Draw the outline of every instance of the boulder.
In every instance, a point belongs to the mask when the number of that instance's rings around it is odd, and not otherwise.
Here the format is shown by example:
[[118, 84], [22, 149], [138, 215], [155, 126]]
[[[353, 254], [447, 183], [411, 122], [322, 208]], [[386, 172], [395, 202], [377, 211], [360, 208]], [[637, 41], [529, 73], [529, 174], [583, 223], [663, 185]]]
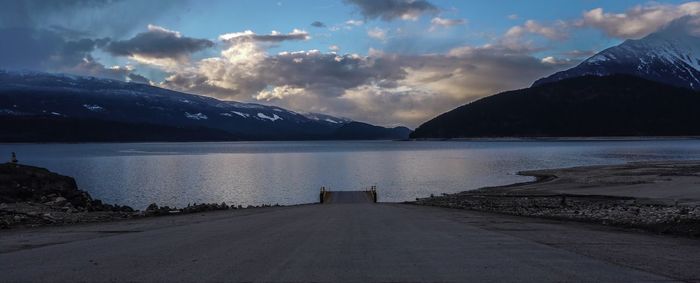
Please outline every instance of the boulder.
[[115, 206], [105, 204], [98, 200], [93, 200], [91, 196], [86, 192], [78, 189], [75, 181], [73, 178], [54, 173], [46, 169], [37, 167], [15, 164], [5, 163], [0, 165], [0, 203], [18, 203], [22, 202], [31, 203], [42, 203], [49, 206], [57, 207], [62, 209], [67, 206], [82, 211], [114, 211], [131, 212], [134, 210], [127, 206]]

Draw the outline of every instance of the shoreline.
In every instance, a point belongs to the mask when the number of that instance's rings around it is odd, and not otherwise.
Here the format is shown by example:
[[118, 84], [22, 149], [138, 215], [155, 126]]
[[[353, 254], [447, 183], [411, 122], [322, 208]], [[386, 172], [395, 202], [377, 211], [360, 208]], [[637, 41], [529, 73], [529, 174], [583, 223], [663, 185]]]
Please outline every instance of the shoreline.
[[473, 210], [511, 215], [593, 223], [628, 228], [640, 229], [656, 233], [700, 237], [700, 189], [694, 189], [700, 182], [700, 161], [663, 161], [659, 162], [634, 162], [618, 165], [602, 165], [523, 171], [518, 175], [535, 177], [535, 180], [502, 186], [480, 188], [476, 190], [417, 199], [412, 204]]
[[700, 136], [581, 136], [561, 137], [551, 136], [553, 137], [544, 136], [542, 137], [482, 137], [460, 138], [418, 138], [408, 139], [404, 141], [453, 141], [458, 142], [462, 141], [473, 142], [526, 142], [530, 141], [537, 142], [582, 142], [586, 141], [595, 142], [618, 141], [654, 141], [677, 140], [696, 140], [700, 139]]
[[433, 141], [458, 142], [584, 142], [631, 141], [656, 141], [679, 140], [700, 140], [700, 136], [590, 136], [554, 137], [484, 137], [462, 138], [419, 138], [397, 139], [321, 139], [317, 140], [313, 139], [301, 140], [216, 140], [198, 141], [194, 140], [190, 141], [156, 140], [132, 141], [67, 141], [63, 142], [47, 141], [25, 142], [21, 141], [17, 142], [0, 142], [0, 145], [45, 144], [148, 144], [173, 143], [238, 143], [281, 142], [427, 142]]
[[0, 163], [0, 230], [52, 226], [54, 227], [84, 223], [105, 223], [133, 219], [192, 214], [213, 211], [236, 210], [245, 210], [255, 208], [279, 207], [279, 204], [245, 205], [228, 205], [224, 202], [220, 203], [195, 203], [181, 208], [166, 206], [159, 206], [154, 202], [143, 210], [136, 210], [128, 206], [105, 203], [98, 199], [93, 199], [90, 194], [78, 188], [73, 178], [55, 173], [43, 168], [13, 163]]
[[[472, 210], [511, 215], [584, 222], [639, 229], [660, 233], [700, 237], [700, 190], [692, 189], [692, 184], [700, 184], [700, 161], [662, 161], [658, 162], [636, 162], [612, 165], [601, 165], [522, 171], [517, 174], [532, 177], [536, 179], [502, 186], [484, 187], [476, 190], [417, 199], [404, 203]], [[65, 199], [52, 194], [40, 201], [28, 200], [14, 203], [0, 202], [0, 228], [10, 229], [70, 225], [81, 223], [96, 223], [162, 216], [173, 216], [213, 211], [273, 207], [281, 205], [238, 206], [221, 204], [198, 204], [181, 208], [152, 205], [142, 211], [138, 211], [116, 205], [103, 204], [98, 200], [87, 199], [99, 203], [98, 209], [86, 209], [71, 205]], [[41, 168], [19, 165], [33, 170]], [[62, 178], [71, 178], [48, 172]]]

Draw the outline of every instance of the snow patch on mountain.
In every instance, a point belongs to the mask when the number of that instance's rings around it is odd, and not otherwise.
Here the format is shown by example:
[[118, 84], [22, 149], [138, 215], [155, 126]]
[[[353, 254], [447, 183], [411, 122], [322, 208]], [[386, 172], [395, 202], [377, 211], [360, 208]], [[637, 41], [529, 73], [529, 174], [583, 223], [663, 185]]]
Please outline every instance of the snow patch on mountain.
[[25, 113], [17, 111], [16, 111], [9, 109], [0, 109], [0, 116], [4, 115], [15, 116], [20, 116], [25, 114]]
[[104, 108], [98, 105], [87, 104], [83, 104], [83, 107], [93, 112], [99, 112], [104, 111]]
[[236, 111], [231, 111], [231, 112], [244, 118], [249, 118], [250, 116], [250, 114], [240, 112]]
[[196, 113], [192, 114], [188, 112], [185, 112], [185, 117], [189, 119], [196, 120], [207, 120], [208, 118], [207, 116], [201, 113]]
[[264, 109], [267, 107], [262, 105], [250, 103], [243, 103], [239, 102], [229, 101], [228, 103], [233, 106], [237, 108], [246, 109]]
[[[337, 117], [324, 114], [316, 113], [312, 113], [308, 112], [310, 113], [302, 113], [301, 115], [309, 119], [322, 122], [326, 122], [334, 124], [343, 124], [352, 122], [354, 120], [350, 119], [341, 117]], [[327, 120], [332, 120], [333, 122], [329, 121]]]
[[257, 113], [257, 116], [262, 119], [266, 119], [274, 122], [275, 121], [280, 120], [284, 120], [276, 114], [273, 114], [273, 116], [268, 116], [262, 113]]

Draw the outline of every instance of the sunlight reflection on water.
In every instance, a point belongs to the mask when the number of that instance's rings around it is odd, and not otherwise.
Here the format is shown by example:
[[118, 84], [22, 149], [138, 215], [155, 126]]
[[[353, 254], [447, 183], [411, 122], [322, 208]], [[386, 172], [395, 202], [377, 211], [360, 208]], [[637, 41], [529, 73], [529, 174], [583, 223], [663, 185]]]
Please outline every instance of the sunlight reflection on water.
[[8, 156], [11, 151], [16, 151], [21, 163], [45, 167], [59, 173], [75, 177], [80, 188], [109, 203], [126, 204], [141, 209], [152, 203], [181, 206], [195, 202], [226, 202], [230, 204], [294, 204], [315, 202], [320, 185], [339, 190], [349, 190], [378, 185], [380, 201], [403, 201], [430, 195], [474, 189], [485, 186], [501, 185], [530, 180], [515, 174], [521, 170], [618, 163], [629, 161], [681, 159], [700, 159], [700, 140], [657, 140], [653, 141], [573, 141], [549, 142], [531, 141], [509, 142], [402, 142], [380, 141], [342, 142], [252, 142], [230, 143], [132, 143], [110, 144], [0, 144], [0, 156]]

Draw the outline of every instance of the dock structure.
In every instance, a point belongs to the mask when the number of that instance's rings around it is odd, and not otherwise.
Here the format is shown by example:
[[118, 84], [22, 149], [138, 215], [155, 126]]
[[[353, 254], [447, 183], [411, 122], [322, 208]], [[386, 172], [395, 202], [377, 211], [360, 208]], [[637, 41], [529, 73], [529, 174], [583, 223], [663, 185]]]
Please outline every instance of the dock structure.
[[368, 189], [355, 191], [333, 191], [328, 188], [324, 187], [321, 188], [320, 193], [319, 200], [321, 204], [327, 204], [350, 203], [377, 203], [377, 191], [376, 186], [372, 186]]

